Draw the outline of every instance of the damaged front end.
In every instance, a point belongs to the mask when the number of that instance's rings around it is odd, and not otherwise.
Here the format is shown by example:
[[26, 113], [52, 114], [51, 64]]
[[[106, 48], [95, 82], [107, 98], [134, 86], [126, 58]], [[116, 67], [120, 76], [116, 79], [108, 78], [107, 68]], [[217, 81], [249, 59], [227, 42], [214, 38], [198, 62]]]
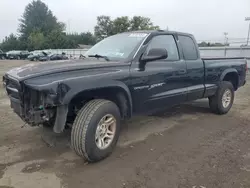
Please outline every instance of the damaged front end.
[[24, 117], [24, 121], [33, 126], [41, 124], [52, 124], [54, 120], [55, 116], [56, 108], [53, 103], [53, 100], [50, 95], [48, 95], [45, 93], [34, 90], [26, 86], [24, 86], [23, 95], [23, 99], [22, 101], [24, 114], [23, 119]]
[[60, 105], [59, 99], [57, 93], [58, 92], [53, 92], [49, 90], [39, 91], [23, 83], [22, 84], [17, 80], [7, 75], [3, 76], [3, 82], [10, 100], [11, 107], [16, 114], [26, 123], [32, 126], [43, 125], [48, 125], [53, 126], [54, 132], [59, 133], [63, 131], [65, 126], [67, 115], [68, 109], [68, 105]]

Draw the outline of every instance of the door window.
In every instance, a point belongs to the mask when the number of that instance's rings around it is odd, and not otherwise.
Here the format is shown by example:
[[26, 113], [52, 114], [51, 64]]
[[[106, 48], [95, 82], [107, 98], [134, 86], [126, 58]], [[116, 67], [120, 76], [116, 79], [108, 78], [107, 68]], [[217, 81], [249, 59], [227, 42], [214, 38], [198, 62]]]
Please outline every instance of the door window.
[[164, 48], [166, 49], [168, 53], [168, 58], [167, 56], [166, 60], [172, 60], [170, 61], [179, 60], [179, 56], [178, 51], [174, 37], [171, 35], [159, 35], [154, 37], [153, 37], [148, 46], [146, 51], [146, 55], [147, 55], [150, 49], [155, 48]]

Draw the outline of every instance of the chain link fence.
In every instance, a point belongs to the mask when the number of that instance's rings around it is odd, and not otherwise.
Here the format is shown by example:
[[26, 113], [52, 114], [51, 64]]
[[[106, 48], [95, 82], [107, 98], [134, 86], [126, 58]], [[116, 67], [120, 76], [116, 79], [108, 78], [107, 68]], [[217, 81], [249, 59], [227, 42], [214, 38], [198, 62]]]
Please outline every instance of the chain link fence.
[[228, 46], [230, 47], [201, 47], [199, 48], [200, 50], [201, 57], [242, 57], [246, 58], [248, 63], [248, 67], [250, 67], [250, 46], [238, 47], [232, 47]]
[[[250, 46], [238, 47], [232, 47], [228, 46], [226, 47], [201, 47], [199, 48], [201, 55], [201, 57], [244, 57], [248, 60], [250, 66]], [[65, 53], [67, 56], [72, 57], [79, 58], [81, 54], [84, 55], [85, 53], [89, 48], [85, 48], [83, 49], [47, 49], [42, 51], [44, 51], [59, 54]]]
[[41, 51], [48, 52], [55, 54], [60, 54], [64, 53], [68, 56], [78, 57], [82, 54], [83, 56], [88, 49], [87, 48], [83, 49], [46, 49]]
[[232, 47], [228, 46], [230, 47], [200, 47], [200, 52], [202, 57], [243, 57], [250, 58], [250, 46], [240, 47]]
[[[250, 46], [246, 47], [200, 47], [200, 52], [202, 57], [245, 57], [250, 58]], [[86, 48], [84, 49], [47, 49], [43, 51], [48, 51], [52, 53], [56, 53], [59, 54], [64, 53], [67, 55], [77, 56], [84, 55], [84, 54], [88, 49]]]

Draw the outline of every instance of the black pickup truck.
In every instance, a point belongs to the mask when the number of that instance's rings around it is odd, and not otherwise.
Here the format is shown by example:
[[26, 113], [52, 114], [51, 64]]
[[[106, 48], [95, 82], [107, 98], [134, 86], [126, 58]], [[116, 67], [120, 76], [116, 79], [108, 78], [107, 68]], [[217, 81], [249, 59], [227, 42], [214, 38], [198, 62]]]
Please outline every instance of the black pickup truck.
[[18, 60], [23, 59], [27, 59], [27, 57], [31, 54], [27, 51], [11, 51], [7, 52], [7, 59], [17, 59]]
[[52, 126], [55, 133], [62, 133], [66, 126], [71, 128], [71, 144], [76, 153], [89, 161], [98, 161], [108, 156], [114, 148], [118, 139], [121, 125], [119, 120], [130, 118], [133, 114], [148, 113], [157, 109], [161, 109], [189, 101], [208, 97], [211, 111], [217, 114], [226, 114], [232, 106], [234, 99], [234, 94], [237, 89], [245, 84], [246, 80], [247, 64], [245, 58], [219, 58], [201, 59], [197, 44], [193, 36], [189, 34], [159, 30], [157, 31], [141, 31], [118, 34], [107, 38], [98, 43], [89, 50], [81, 60], [69, 60], [54, 62], [43, 62], [31, 64], [8, 71], [2, 78], [13, 109], [25, 122], [33, 126], [37, 125]]
[[4, 53], [1, 49], [0, 51], [0, 59], [4, 60], [5, 58], [6, 60], [6, 53]]

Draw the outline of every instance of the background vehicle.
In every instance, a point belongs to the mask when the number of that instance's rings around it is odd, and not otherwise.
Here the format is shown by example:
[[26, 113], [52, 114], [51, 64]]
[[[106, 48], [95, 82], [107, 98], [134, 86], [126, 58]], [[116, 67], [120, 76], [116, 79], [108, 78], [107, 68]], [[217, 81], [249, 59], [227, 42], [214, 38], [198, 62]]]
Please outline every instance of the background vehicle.
[[41, 56], [39, 59], [39, 61], [46, 61], [50, 60], [50, 57], [54, 54], [48, 54], [44, 56]]
[[64, 54], [66, 53], [61, 53], [63, 54], [52, 54], [54, 55], [50, 56], [50, 60], [53, 60], [51, 61], [56, 60], [65, 60], [70, 59]]
[[1, 49], [0, 51], [0, 59], [6, 59], [6, 53], [4, 53]]
[[11, 51], [7, 52], [7, 58], [10, 59], [19, 59], [17, 60], [22, 59], [27, 59], [27, 57], [28, 57], [30, 53], [27, 51]]
[[46, 57], [49, 55], [47, 53], [43, 51], [41, 52], [37, 51], [39, 52], [31, 52], [31, 54], [26, 58], [31, 61], [36, 61], [40, 59], [41, 58]]
[[17, 56], [15, 55], [19, 53], [18, 51], [8, 51], [6, 54], [7, 59], [15, 59], [13, 58]]
[[64, 54], [50, 54], [50, 55], [39, 58], [40, 61], [48, 61], [51, 60], [49, 61], [60, 60], [65, 60], [70, 59]]
[[226, 114], [232, 106], [234, 99], [234, 93], [237, 89], [245, 84], [247, 67], [246, 59], [240, 58], [219, 58], [201, 59], [196, 41], [192, 35], [183, 33], [166, 31], [140, 31], [120, 34], [108, 37], [91, 48], [85, 55], [83, 60], [64, 61], [56, 63], [49, 62], [11, 70], [5, 74], [3, 80], [13, 109], [24, 121], [33, 126], [41, 124], [53, 126], [54, 132], [59, 133], [63, 131], [66, 124], [72, 126], [71, 139], [72, 147], [76, 153], [91, 162], [98, 161], [110, 155], [114, 148], [118, 139], [121, 125], [119, 120], [129, 118], [133, 115], [141, 113], [148, 113], [158, 109], [164, 109], [185, 102], [208, 97], [211, 111], [218, 114]]

